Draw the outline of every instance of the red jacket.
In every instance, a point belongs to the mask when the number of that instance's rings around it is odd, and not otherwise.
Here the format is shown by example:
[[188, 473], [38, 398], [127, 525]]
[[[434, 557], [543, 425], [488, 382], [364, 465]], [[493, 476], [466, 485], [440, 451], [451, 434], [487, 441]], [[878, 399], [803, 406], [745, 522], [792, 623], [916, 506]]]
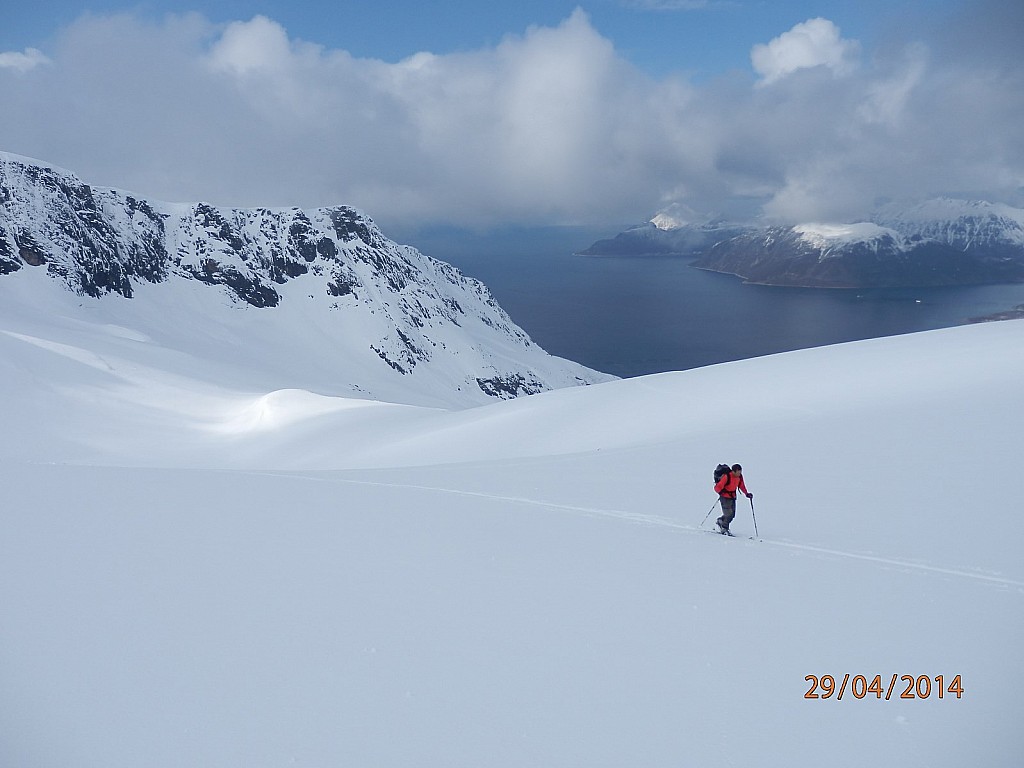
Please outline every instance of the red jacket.
[[723, 475], [715, 486], [714, 490], [721, 496], [728, 498], [735, 498], [737, 489], [741, 490], [745, 495], [749, 495], [742, 475], [732, 472]]

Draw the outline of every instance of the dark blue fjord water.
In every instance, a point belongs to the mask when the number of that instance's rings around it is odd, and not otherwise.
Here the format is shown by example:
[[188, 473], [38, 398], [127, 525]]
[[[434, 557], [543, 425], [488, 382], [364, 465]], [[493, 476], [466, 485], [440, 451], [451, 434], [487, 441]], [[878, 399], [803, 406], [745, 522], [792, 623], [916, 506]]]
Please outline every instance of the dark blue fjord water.
[[502, 307], [547, 351], [602, 371], [624, 377], [691, 368], [803, 348], [960, 325], [969, 318], [1011, 309], [1024, 303], [1024, 284], [934, 289], [840, 290], [780, 288], [745, 284], [735, 277], [697, 270], [682, 258], [583, 257], [562, 253], [531, 252], [512, 255], [449, 253], [439, 243], [428, 252], [486, 283]]

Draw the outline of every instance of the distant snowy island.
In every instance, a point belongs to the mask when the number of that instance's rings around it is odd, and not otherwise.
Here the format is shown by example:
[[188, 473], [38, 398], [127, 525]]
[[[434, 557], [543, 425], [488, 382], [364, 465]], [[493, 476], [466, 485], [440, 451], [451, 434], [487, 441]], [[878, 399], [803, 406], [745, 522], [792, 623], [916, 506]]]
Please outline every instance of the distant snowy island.
[[765, 226], [720, 222], [689, 223], [663, 216], [592, 245], [578, 253], [589, 256], [679, 255], [693, 258], [695, 267], [734, 275], [757, 284], [798, 287], [863, 288], [928, 287], [1024, 282], [1024, 210], [1002, 204], [942, 198], [907, 207], [887, 206], [879, 210], [867, 221], [844, 223], [806, 223], [789, 226]]

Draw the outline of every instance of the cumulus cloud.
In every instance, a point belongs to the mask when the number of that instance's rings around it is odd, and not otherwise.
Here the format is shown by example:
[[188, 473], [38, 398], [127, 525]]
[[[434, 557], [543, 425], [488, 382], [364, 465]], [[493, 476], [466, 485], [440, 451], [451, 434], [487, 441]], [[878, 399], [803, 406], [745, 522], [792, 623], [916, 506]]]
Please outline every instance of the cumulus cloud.
[[228, 25], [212, 49], [209, 58], [213, 68], [229, 71], [239, 75], [266, 73], [271, 74], [287, 70], [294, 55], [293, 48], [286, 31], [281, 25], [263, 16], [257, 16], [248, 22], [233, 22]]
[[422, 53], [393, 64], [290, 39], [282, 25], [264, 16], [218, 28], [196, 15], [149, 25], [132, 16], [85, 17], [65, 32], [54, 55], [55, 66], [25, 89], [0, 79], [0, 94], [15, 101], [18, 118], [0, 125], [0, 147], [61, 164], [94, 181], [175, 200], [200, 198], [237, 205], [287, 205], [354, 204], [379, 218], [488, 224], [506, 222], [574, 223], [651, 214], [670, 180], [705, 162], [680, 136], [692, 91], [682, 82], [650, 80], [622, 58], [580, 10], [555, 27], [534, 27], [491, 48], [442, 56]]
[[424, 52], [398, 62], [383, 62], [295, 39], [277, 21], [262, 16], [217, 26], [196, 13], [147, 23], [134, 15], [86, 16], [64, 31], [47, 55], [19, 54], [37, 64], [0, 67], [0, 100], [5, 106], [0, 148], [53, 162], [96, 184], [114, 186], [164, 200], [203, 200], [224, 205], [313, 206], [345, 203], [362, 208], [385, 226], [445, 223], [482, 227], [504, 224], [587, 224], [641, 220], [666, 207], [735, 216], [760, 213], [781, 219], [845, 220], [865, 214], [878, 198], [976, 191], [1014, 203], [1024, 190], [1022, 65], [1009, 56], [997, 67], [933, 53], [926, 41], [911, 41], [893, 54], [859, 63], [859, 48], [825, 20], [811, 19], [765, 45], [748, 79], [732, 77], [696, 85], [680, 77], [654, 78], [634, 68], [579, 10], [558, 25], [534, 27], [480, 50], [440, 55]]
[[848, 74], [856, 68], [860, 47], [856, 41], [843, 39], [834, 23], [824, 18], [815, 18], [796, 25], [789, 31], [777, 37], [768, 43], [755, 45], [751, 52], [752, 65], [766, 84], [775, 82], [799, 70], [825, 66], [838, 76]]
[[49, 63], [48, 59], [40, 50], [33, 48], [28, 48], [23, 52], [0, 52], [0, 69], [6, 69], [26, 72], [38, 66]]

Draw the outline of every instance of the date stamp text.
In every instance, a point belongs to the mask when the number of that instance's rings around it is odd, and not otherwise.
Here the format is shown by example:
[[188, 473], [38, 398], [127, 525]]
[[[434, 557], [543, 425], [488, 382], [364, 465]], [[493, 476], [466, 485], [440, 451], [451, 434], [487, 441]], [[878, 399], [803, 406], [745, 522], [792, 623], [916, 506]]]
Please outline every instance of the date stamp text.
[[925, 700], [933, 697], [961, 699], [964, 693], [962, 678], [959, 674], [951, 678], [941, 675], [934, 676], [893, 674], [889, 677], [847, 674], [841, 678], [831, 675], [806, 675], [805, 680], [809, 686], [804, 694], [804, 699], [821, 700], [833, 699], [841, 700], [845, 697], [852, 697], [859, 700], [870, 698], [888, 701], [895, 699]]

